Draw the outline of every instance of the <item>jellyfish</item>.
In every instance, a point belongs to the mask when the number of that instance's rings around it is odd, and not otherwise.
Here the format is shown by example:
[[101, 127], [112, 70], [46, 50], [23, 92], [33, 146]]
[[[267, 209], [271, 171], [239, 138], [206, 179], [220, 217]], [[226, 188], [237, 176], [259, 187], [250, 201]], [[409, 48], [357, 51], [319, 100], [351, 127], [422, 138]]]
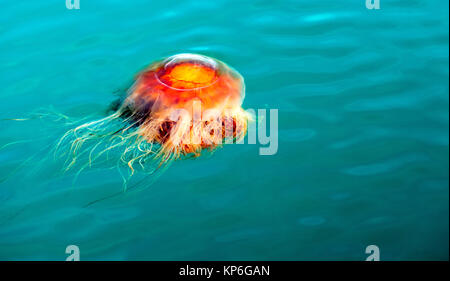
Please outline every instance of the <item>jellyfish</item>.
[[175, 160], [189, 157], [197, 158], [205, 151], [212, 151], [226, 143], [240, 142], [246, 134], [247, 124], [252, 118], [242, 107], [245, 94], [244, 80], [238, 72], [220, 61], [206, 56], [195, 54], [178, 54], [155, 62], [136, 75], [134, 82], [124, 95], [112, 107], [112, 112], [105, 117], [81, 124], [67, 131], [57, 144], [58, 152], [64, 147], [62, 155], [66, 158], [66, 171], [76, 165], [84, 156], [87, 160], [81, 166], [80, 170], [93, 165], [97, 162], [111, 161], [111, 154], [119, 154], [117, 164], [128, 167], [130, 177], [137, 169], [151, 174]]

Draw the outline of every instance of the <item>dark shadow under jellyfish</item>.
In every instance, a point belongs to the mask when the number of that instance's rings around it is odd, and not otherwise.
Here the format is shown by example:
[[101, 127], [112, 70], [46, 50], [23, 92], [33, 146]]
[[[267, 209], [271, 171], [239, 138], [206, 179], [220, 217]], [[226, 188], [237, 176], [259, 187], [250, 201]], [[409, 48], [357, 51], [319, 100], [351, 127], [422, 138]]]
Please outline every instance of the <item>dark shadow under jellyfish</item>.
[[180, 54], [155, 62], [137, 75], [133, 84], [119, 102], [115, 103], [111, 114], [101, 119], [87, 122], [69, 130], [61, 139], [57, 145], [57, 155], [64, 157], [66, 162], [65, 169], [69, 170], [78, 167], [79, 171], [98, 164], [114, 161], [118, 167], [126, 167], [130, 177], [138, 171], [147, 174], [154, 174], [168, 166], [174, 160], [186, 157], [198, 157], [205, 151], [212, 151], [223, 144], [237, 142], [245, 136], [247, 129], [247, 123], [251, 117], [242, 107], [245, 91], [244, 81], [240, 74], [222, 62], [205, 56], [193, 54]]

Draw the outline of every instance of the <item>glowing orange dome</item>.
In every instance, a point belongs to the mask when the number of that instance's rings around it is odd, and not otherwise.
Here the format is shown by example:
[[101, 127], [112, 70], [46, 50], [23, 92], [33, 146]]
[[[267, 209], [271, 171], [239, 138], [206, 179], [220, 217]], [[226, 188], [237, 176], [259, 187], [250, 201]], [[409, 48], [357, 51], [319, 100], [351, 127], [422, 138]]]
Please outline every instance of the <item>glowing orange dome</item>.
[[182, 89], [186, 90], [204, 87], [209, 85], [213, 83], [217, 78], [216, 70], [206, 65], [196, 63], [192, 62], [182, 62], [175, 65], [167, 67], [163, 67], [159, 72], [157, 76], [161, 82], [171, 87], [178, 89]]
[[229, 108], [241, 105], [244, 97], [244, 85], [243, 78], [235, 71], [231, 69], [222, 62], [203, 56], [191, 54], [181, 54], [170, 57], [165, 60], [156, 62], [151, 65], [145, 70], [139, 74], [130, 96], [135, 102], [136, 110], [143, 106], [148, 110], [148, 105], [152, 104], [152, 107], [183, 108], [190, 110], [191, 102], [198, 99], [201, 103], [203, 109], [215, 108], [216, 106]]
[[[247, 115], [241, 107], [245, 93], [243, 78], [235, 71], [222, 62], [204, 56], [192, 54], [179, 54], [154, 63], [138, 75], [136, 81], [123, 104], [123, 111], [141, 127], [140, 135], [150, 142], [156, 142], [177, 153], [185, 154], [194, 153], [199, 156], [201, 148], [214, 148], [226, 137], [238, 138], [245, 135]], [[174, 110], [184, 109], [186, 113], [181, 119], [174, 120], [171, 116]], [[197, 139], [202, 138], [200, 143], [192, 142], [192, 138]], [[202, 108], [195, 114], [196, 107]], [[214, 130], [214, 137], [209, 133]], [[220, 130], [220, 135], [216, 132]]]

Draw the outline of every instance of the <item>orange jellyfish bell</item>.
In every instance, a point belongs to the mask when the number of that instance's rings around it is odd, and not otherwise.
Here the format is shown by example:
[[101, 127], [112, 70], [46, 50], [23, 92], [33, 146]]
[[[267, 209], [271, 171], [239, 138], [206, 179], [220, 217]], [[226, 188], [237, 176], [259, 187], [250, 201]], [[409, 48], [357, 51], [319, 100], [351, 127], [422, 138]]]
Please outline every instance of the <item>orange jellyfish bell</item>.
[[214, 149], [225, 140], [234, 140], [242, 138], [246, 132], [248, 115], [241, 107], [245, 94], [245, 89], [242, 76], [222, 62], [205, 56], [190, 54], [179, 54], [154, 63], [139, 74], [133, 86], [129, 89], [128, 94], [120, 109], [121, 115], [129, 120], [139, 127], [138, 135], [150, 143], [156, 143], [162, 146], [160, 152], [166, 157], [192, 154], [199, 157], [202, 149]]

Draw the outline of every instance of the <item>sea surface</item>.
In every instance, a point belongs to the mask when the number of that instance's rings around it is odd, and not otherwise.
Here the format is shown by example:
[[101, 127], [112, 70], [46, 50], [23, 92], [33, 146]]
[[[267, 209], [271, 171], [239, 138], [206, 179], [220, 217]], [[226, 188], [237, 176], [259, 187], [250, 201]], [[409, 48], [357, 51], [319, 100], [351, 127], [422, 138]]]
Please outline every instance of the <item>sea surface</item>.
[[[26, 1], [0, 1], [0, 260], [65, 260], [67, 245], [79, 246], [81, 260], [365, 260], [367, 245], [378, 245], [381, 260], [449, 260], [449, 3], [441, 0], [381, 0], [381, 10], [368, 10], [364, 0], [331, 1], [282, 0], [146, 1], [80, 0], [80, 10], [67, 10], [64, 0]], [[72, 121], [100, 118], [117, 95], [124, 92], [138, 72], [154, 61], [178, 53], [198, 53], [222, 60], [241, 73], [246, 83], [245, 109], [278, 109], [278, 149], [274, 155], [260, 155], [261, 144], [226, 145], [210, 156], [176, 161], [157, 179], [141, 182], [143, 189], [96, 202], [107, 195], [123, 191], [123, 180], [117, 170], [86, 169], [79, 174], [64, 172], [62, 163], [50, 155], [54, 145]]]

